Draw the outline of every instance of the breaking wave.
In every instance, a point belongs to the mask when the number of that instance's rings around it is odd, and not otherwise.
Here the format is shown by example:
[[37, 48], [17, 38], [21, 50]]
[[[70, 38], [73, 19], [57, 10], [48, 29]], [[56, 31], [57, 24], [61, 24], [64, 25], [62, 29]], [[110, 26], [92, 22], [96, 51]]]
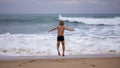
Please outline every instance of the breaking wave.
[[106, 18], [100, 18], [86, 17], [64, 17], [61, 15], [57, 16], [59, 17], [59, 21], [60, 20], [71, 22], [80, 22], [86, 24], [92, 24], [97, 25], [101, 24], [106, 25], [120, 25], [120, 17]]

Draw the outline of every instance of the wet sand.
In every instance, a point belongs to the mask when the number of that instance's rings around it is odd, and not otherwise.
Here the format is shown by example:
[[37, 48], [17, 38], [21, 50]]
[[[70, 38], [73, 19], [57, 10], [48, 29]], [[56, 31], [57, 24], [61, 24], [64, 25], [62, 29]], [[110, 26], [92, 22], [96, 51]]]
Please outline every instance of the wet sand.
[[86, 58], [82, 57], [83, 58], [75, 57], [60, 57], [54, 56], [56, 57], [50, 57], [52, 58], [46, 57], [48, 58], [39, 58], [41, 57], [37, 58], [33, 58], [29, 59], [31, 58], [25, 59], [27, 58], [23, 59], [8, 59], [0, 60], [0, 68], [120, 68], [120, 57], [95, 57], [93, 58], [89, 57], [91, 58], [85, 57]]

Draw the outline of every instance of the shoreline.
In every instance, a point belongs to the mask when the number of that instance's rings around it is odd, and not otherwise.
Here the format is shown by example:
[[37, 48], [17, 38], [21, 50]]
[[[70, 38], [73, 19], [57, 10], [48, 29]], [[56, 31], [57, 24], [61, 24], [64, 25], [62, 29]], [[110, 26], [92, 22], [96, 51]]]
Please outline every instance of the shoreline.
[[83, 58], [89, 59], [102, 58], [120, 58], [120, 54], [83, 54], [79, 55], [65, 55], [64, 57], [56, 55], [50, 56], [10, 56], [4, 55], [0, 55], [0, 61], [13, 60], [20, 60], [33, 59], [85, 59]]

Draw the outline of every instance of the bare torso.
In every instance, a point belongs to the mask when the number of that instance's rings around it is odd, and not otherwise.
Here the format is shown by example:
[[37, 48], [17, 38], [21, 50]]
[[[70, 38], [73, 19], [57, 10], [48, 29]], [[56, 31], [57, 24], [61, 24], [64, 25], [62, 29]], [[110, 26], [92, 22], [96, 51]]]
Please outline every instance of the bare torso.
[[58, 36], [63, 36], [64, 34], [64, 26], [59, 25], [57, 28], [58, 28]]

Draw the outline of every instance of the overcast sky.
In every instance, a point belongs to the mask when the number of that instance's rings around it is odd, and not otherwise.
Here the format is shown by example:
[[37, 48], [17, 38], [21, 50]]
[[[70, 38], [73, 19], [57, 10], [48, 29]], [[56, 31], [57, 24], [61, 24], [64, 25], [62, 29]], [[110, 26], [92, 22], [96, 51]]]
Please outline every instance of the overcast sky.
[[26, 13], [29, 14], [67, 14], [65, 13], [70, 14], [79, 14], [77, 13], [82, 14], [87, 14], [85, 13], [89, 14], [100, 13], [111, 14], [115, 13], [116, 14], [120, 14], [120, 0], [0, 0], [0, 14], [26, 14]]

